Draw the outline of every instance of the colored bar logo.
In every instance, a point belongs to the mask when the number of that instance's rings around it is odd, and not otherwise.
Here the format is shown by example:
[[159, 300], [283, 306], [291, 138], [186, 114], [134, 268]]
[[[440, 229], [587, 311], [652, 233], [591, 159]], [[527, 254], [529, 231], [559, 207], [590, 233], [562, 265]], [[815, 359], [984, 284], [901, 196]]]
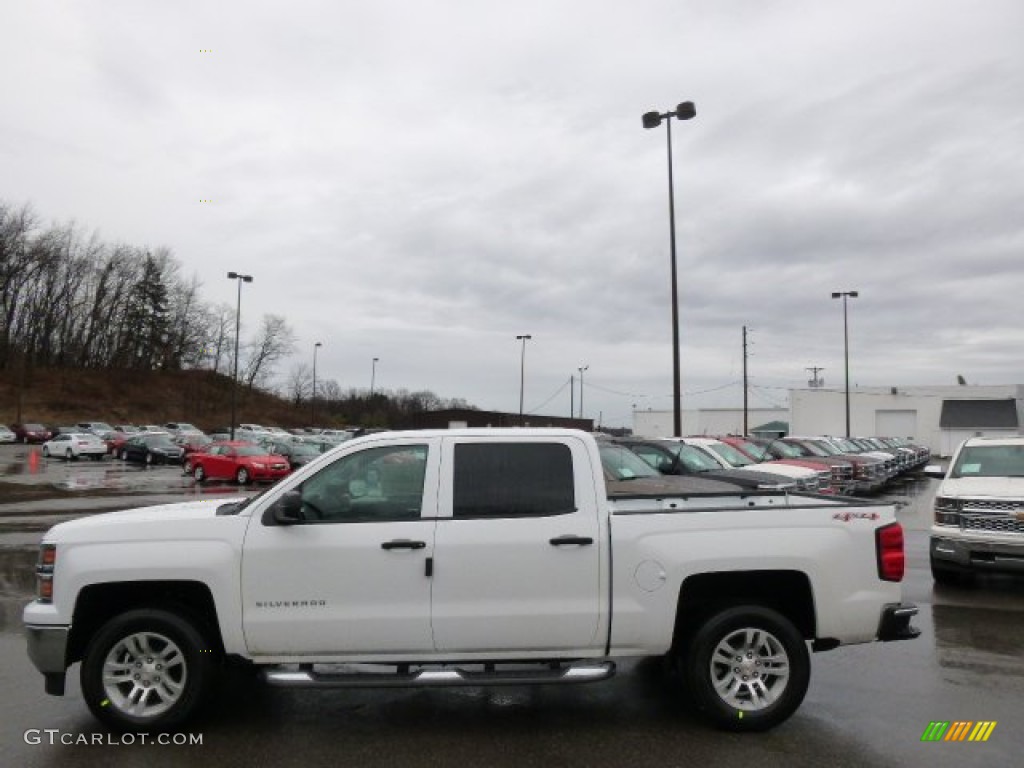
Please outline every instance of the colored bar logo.
[[952, 741], [970, 741], [983, 742], [988, 740], [997, 725], [997, 721], [931, 721], [920, 738], [922, 742]]

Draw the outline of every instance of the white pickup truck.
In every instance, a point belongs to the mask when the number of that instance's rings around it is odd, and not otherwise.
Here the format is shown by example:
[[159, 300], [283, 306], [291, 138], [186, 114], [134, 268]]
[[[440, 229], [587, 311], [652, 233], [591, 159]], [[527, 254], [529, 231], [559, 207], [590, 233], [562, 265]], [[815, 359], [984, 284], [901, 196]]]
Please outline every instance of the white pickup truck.
[[167, 730], [192, 716], [215, 688], [223, 661], [237, 657], [255, 666], [270, 685], [316, 687], [565, 684], [603, 679], [613, 674], [617, 657], [668, 656], [687, 698], [716, 725], [734, 730], [762, 730], [783, 721], [800, 705], [810, 680], [809, 653], [852, 643], [909, 639], [919, 633], [910, 623], [917, 607], [902, 603], [903, 535], [892, 506], [778, 492], [737, 492], [671, 496], [619, 490], [609, 499], [596, 440], [587, 433], [557, 429], [462, 430], [382, 433], [346, 442], [254, 498], [194, 502], [98, 515], [57, 525], [43, 537], [37, 570], [38, 596], [24, 610], [29, 656], [44, 676], [48, 694], [63, 695], [67, 667], [80, 661], [81, 690], [93, 714], [114, 729]]

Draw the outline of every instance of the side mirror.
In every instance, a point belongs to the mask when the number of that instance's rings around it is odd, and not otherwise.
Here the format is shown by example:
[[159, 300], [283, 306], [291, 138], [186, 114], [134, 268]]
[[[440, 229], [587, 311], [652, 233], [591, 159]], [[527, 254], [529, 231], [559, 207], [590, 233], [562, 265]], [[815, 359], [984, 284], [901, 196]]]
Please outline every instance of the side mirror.
[[923, 472], [926, 476], [942, 480], [945, 477], [946, 471], [941, 465], [926, 465]]
[[296, 490], [292, 490], [287, 492], [271, 506], [270, 511], [273, 522], [278, 525], [293, 525], [302, 522], [302, 496], [300, 491]]

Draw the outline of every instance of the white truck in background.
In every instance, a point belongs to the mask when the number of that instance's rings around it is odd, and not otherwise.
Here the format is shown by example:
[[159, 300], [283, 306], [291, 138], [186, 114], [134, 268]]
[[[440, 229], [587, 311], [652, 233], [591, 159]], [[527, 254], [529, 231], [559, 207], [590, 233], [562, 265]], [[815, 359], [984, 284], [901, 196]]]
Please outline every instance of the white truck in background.
[[925, 474], [943, 480], [936, 492], [929, 550], [931, 570], [935, 582], [946, 585], [973, 581], [979, 573], [1024, 573], [1024, 436], [972, 437], [961, 443], [950, 460], [947, 470], [938, 465], [926, 466]]
[[619, 491], [609, 499], [597, 444], [590, 434], [564, 429], [462, 429], [374, 434], [344, 443], [255, 497], [243, 500], [193, 502], [98, 515], [56, 525], [43, 537], [37, 570], [38, 597], [24, 609], [29, 655], [45, 679], [47, 693], [63, 695], [67, 669], [79, 661], [82, 693], [94, 716], [116, 729], [166, 731], [190, 719], [217, 688], [222, 662], [237, 657], [257, 667], [268, 684], [297, 687], [504, 685], [561, 684], [600, 680], [613, 674], [619, 657], [670, 656], [680, 689], [715, 725], [740, 732], [770, 728], [792, 715], [804, 697], [810, 677], [810, 653], [849, 644], [913, 638], [916, 607], [902, 602], [903, 536], [892, 506], [773, 491], [672, 495]]

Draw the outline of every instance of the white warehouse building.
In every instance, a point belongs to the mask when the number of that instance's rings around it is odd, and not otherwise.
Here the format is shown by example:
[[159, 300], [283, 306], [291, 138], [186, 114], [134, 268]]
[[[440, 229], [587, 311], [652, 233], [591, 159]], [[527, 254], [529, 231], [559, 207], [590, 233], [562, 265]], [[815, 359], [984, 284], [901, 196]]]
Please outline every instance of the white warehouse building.
[[[998, 436], [1019, 434], [1024, 385], [997, 385], [989, 386], [951, 385], [932, 386], [855, 387], [850, 390], [850, 431], [852, 435], [905, 437], [930, 448], [935, 455], [949, 456], [958, 444], [968, 437], [986, 435]], [[790, 391], [790, 434], [846, 434], [845, 390], [795, 389]]]
[[[972, 436], [1018, 435], [1024, 418], [1024, 385], [944, 385], [922, 386], [850, 387], [850, 431], [852, 435], [904, 437], [927, 447], [937, 456], [949, 456], [961, 441]], [[772, 433], [778, 422], [783, 422], [782, 433], [797, 435], [843, 435], [846, 431], [846, 398], [844, 389], [809, 388], [789, 390], [790, 409], [749, 409], [747, 422], [751, 432]], [[682, 420], [683, 435], [742, 434], [743, 408], [718, 408], [714, 409], [684, 410]], [[647, 437], [660, 437], [672, 435], [672, 411], [634, 411], [634, 434]]]

